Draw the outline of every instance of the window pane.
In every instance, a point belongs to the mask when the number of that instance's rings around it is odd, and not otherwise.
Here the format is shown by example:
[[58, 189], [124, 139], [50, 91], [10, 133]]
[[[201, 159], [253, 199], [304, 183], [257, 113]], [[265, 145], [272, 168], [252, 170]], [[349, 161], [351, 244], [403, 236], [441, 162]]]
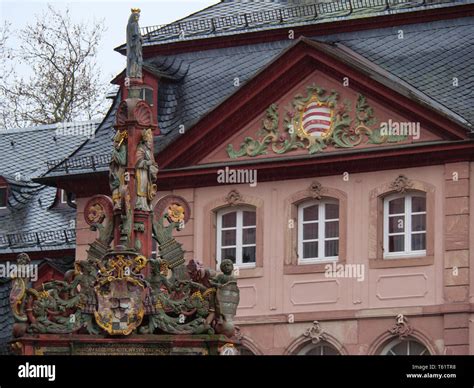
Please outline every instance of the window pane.
[[144, 91], [145, 101], [151, 106], [153, 106], [153, 91], [151, 89], [145, 88]]
[[318, 237], [318, 223], [311, 223], [307, 224], [303, 224], [303, 240], [317, 239]]
[[338, 237], [339, 237], [339, 221], [331, 221], [325, 223], [325, 238]]
[[221, 245], [224, 246], [229, 246], [236, 245], [236, 230], [234, 229], [230, 230], [223, 230], [222, 233], [222, 240]]
[[256, 229], [254, 228], [246, 228], [248, 229], [243, 229], [242, 233], [243, 243], [244, 244], [255, 244], [256, 240]]
[[413, 215], [412, 218], [412, 231], [425, 231], [426, 229], [426, 216], [425, 214], [422, 214], [418, 215]]
[[394, 346], [391, 350], [395, 355], [409, 355], [408, 350], [408, 341], [404, 341]]
[[256, 215], [255, 211], [244, 211], [243, 214], [243, 226], [255, 226], [256, 224]]
[[338, 351], [331, 346], [325, 345], [323, 347], [323, 355], [339, 355]]
[[426, 248], [426, 235], [425, 233], [421, 233], [419, 234], [414, 234], [411, 236], [412, 240], [412, 250], [425, 250]]
[[7, 189], [3, 187], [4, 188], [0, 188], [0, 207], [6, 207], [7, 205]]
[[339, 205], [337, 204], [326, 204], [325, 207], [325, 212], [326, 210], [325, 217], [327, 219], [338, 219], [339, 217]]
[[304, 259], [309, 258], [317, 258], [318, 256], [318, 242], [310, 242], [306, 243], [303, 243], [303, 257]]
[[234, 264], [236, 261], [236, 252], [235, 248], [223, 248], [221, 252], [221, 260], [228, 259], [230, 259]]
[[339, 240], [332, 240], [328, 241], [325, 241], [325, 256], [328, 257], [334, 256], [338, 256], [338, 254]]
[[426, 347], [422, 344], [418, 342], [414, 341], [409, 341], [409, 355], [422, 355], [427, 352], [427, 351]]
[[389, 236], [389, 252], [400, 252], [404, 251], [404, 235], [399, 235], [395, 236]]
[[242, 253], [242, 262], [245, 263], [255, 263], [256, 259], [255, 260], [256, 254], [256, 247], [254, 246], [252, 247], [244, 247]]
[[230, 212], [232, 213], [228, 213], [222, 216], [222, 227], [224, 228], [231, 227], [235, 227], [236, 225], [236, 212]]
[[405, 202], [405, 198], [399, 198], [397, 199], [391, 200], [389, 203], [389, 214], [397, 214], [404, 213], [405, 209], [405, 205], [404, 207]]
[[314, 220], [318, 220], [318, 205], [312, 205], [314, 206], [310, 206], [303, 209], [303, 220], [306, 221]]
[[426, 210], [426, 198], [424, 197], [412, 197], [412, 212], [425, 212]]
[[338, 351], [331, 346], [327, 345], [317, 345], [305, 353], [307, 355], [339, 355]]
[[389, 233], [399, 233], [404, 232], [405, 228], [405, 217], [403, 216], [395, 216], [393, 217], [389, 217]]

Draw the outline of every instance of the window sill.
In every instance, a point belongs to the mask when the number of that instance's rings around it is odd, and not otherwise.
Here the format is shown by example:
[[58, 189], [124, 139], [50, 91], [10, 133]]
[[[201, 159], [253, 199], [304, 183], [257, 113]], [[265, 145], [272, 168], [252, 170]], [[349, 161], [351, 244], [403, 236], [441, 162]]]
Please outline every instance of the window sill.
[[375, 269], [386, 268], [410, 267], [417, 266], [425, 266], [434, 264], [434, 256], [432, 255], [430, 256], [420, 256], [414, 257], [406, 256], [408, 257], [386, 258], [381, 258], [373, 259], [369, 260], [369, 268]]
[[254, 267], [248, 268], [243, 267], [245, 268], [239, 268], [239, 275], [235, 277], [238, 279], [253, 278], [263, 277], [264, 273], [263, 271], [263, 267]]

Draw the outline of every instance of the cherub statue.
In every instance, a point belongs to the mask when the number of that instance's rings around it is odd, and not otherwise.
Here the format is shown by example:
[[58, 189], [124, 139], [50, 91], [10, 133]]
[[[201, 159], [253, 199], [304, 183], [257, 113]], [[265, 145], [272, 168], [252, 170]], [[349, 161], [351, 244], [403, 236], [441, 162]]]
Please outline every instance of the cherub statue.
[[213, 278], [209, 279], [209, 283], [216, 288], [216, 317], [217, 317], [214, 328], [216, 333], [225, 335], [228, 337], [232, 337], [235, 331], [233, 320], [236, 313], [240, 297], [236, 279], [233, 275], [233, 261], [226, 259], [221, 262], [220, 268], [222, 272]]

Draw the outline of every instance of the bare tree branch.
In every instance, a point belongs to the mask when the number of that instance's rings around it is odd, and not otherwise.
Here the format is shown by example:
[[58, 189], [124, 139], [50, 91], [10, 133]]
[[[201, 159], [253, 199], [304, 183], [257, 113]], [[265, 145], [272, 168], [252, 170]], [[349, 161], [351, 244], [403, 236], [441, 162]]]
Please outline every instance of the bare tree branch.
[[3, 59], [20, 62], [30, 67], [29, 77], [20, 77], [13, 71], [6, 76], [0, 76], [0, 127], [5, 128], [80, 120], [96, 119], [102, 117], [108, 107], [108, 103], [105, 98], [106, 83], [102, 79], [100, 71], [95, 60], [98, 46], [104, 31], [103, 21], [87, 24], [83, 22], [76, 23], [71, 20], [68, 10], [62, 12], [49, 5], [47, 10], [32, 23], [18, 32], [20, 43], [19, 47], [8, 52], [13, 54], [10, 58], [6, 55], [9, 32], [9, 25], [0, 26], [0, 53]]

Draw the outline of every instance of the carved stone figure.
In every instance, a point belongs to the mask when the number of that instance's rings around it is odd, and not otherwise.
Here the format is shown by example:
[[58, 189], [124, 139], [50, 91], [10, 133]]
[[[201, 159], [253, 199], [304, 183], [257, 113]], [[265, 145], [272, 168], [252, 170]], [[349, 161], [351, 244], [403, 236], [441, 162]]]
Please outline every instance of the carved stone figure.
[[[12, 311], [14, 317], [17, 322], [27, 322], [27, 315], [26, 317], [24, 298], [26, 294], [28, 279], [23, 278], [19, 277], [15, 277], [12, 281], [12, 286], [10, 294], [10, 304]], [[27, 253], [20, 253], [17, 257], [17, 265], [29, 265], [31, 261]]]
[[221, 262], [220, 268], [222, 273], [217, 275], [215, 278], [210, 280], [211, 285], [216, 286], [216, 307], [217, 321], [215, 327], [216, 333], [223, 334], [230, 337], [234, 334], [235, 328], [233, 321], [239, 301], [239, 291], [236, 278], [233, 275], [233, 264], [231, 260], [226, 259]]
[[131, 12], [132, 12], [129, 18], [127, 26], [126, 42], [127, 54], [127, 65], [126, 76], [130, 78], [135, 78], [142, 79], [142, 65], [143, 61], [142, 52], [142, 47], [143, 39], [141, 35], [139, 26], [138, 22], [140, 17], [140, 9], [132, 8]]
[[136, 168], [137, 190], [137, 196], [135, 208], [136, 210], [151, 211], [151, 201], [154, 197], [156, 195], [157, 187], [155, 183], [158, 171], [158, 167], [155, 161], [152, 147], [153, 145], [153, 134], [150, 128], [146, 130], [143, 130], [141, 143], [138, 145], [136, 155]]
[[125, 180], [125, 171], [127, 163], [127, 146], [126, 142], [127, 136], [127, 131], [117, 131], [113, 140], [113, 147], [110, 165], [109, 178], [109, 183], [112, 194], [112, 198], [114, 206], [114, 209], [121, 209], [122, 205], [122, 194], [124, 190]]

